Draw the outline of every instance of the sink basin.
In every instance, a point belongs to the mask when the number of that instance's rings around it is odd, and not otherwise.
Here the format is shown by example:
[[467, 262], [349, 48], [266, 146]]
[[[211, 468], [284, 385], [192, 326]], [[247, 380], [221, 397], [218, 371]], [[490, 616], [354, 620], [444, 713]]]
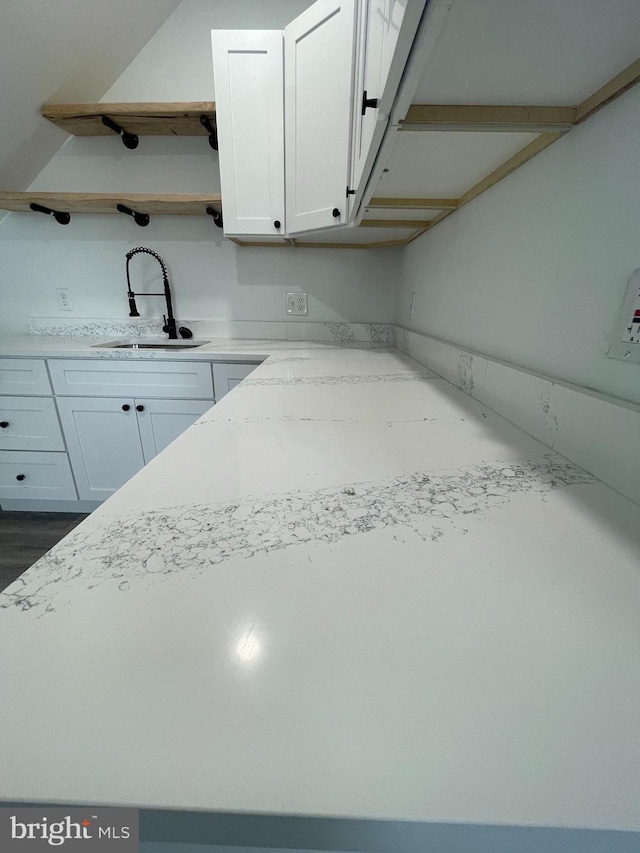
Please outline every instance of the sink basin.
[[141, 338], [133, 339], [122, 339], [93, 345], [94, 348], [107, 348], [130, 349], [153, 350], [163, 350], [167, 351], [192, 349], [197, 348], [210, 342], [205, 340], [191, 339], [170, 340], [165, 338]]

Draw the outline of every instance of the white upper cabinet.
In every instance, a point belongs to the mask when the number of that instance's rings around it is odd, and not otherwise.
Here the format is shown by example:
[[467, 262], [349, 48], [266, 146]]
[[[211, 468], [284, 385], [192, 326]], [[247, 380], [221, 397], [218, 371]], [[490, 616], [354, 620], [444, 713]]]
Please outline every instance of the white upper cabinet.
[[282, 31], [212, 31], [224, 230], [228, 236], [285, 237], [354, 224], [379, 149], [422, 14], [427, 0], [318, 0]]
[[348, 220], [348, 200], [347, 191], [350, 176], [351, 128], [354, 81], [356, 0], [319, 0], [284, 29], [285, 56], [285, 156], [287, 232], [291, 234], [345, 225]]
[[352, 166], [353, 210], [357, 211], [382, 140], [400, 83], [427, 0], [360, 0], [358, 63], [356, 71], [356, 96], [354, 104], [353, 157]]
[[285, 231], [283, 112], [283, 35], [281, 31], [213, 30], [212, 35], [213, 60], [221, 185], [221, 193], [224, 201], [223, 226], [225, 235], [280, 235]]

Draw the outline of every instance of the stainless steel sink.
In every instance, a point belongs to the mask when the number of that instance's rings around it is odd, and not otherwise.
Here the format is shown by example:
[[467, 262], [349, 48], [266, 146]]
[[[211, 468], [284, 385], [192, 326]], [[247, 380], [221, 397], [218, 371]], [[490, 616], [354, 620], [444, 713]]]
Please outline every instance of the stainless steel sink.
[[170, 340], [165, 338], [143, 338], [133, 339], [123, 339], [92, 345], [95, 348], [139, 349], [144, 350], [162, 350], [169, 351], [194, 349], [209, 343], [209, 341], [193, 339]]

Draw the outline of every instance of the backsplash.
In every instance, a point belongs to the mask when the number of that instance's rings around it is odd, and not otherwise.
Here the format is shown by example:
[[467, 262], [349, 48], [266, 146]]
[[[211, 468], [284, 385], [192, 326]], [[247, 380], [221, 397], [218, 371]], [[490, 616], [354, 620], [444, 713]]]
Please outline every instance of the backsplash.
[[640, 405], [610, 397], [499, 361], [450, 343], [394, 325], [392, 329], [392, 341], [397, 348], [522, 429], [544, 444], [586, 469], [604, 482], [635, 502], [640, 503], [640, 458], [637, 449], [640, 444]]
[[[189, 328], [196, 337], [229, 338], [323, 342], [358, 343], [373, 343], [384, 344], [390, 342], [390, 324], [378, 323], [314, 322], [286, 321], [224, 321], [180, 319], [179, 323]], [[90, 319], [30, 318], [28, 325], [29, 334], [42, 336], [105, 337], [141, 337], [162, 335], [162, 321], [139, 319]]]

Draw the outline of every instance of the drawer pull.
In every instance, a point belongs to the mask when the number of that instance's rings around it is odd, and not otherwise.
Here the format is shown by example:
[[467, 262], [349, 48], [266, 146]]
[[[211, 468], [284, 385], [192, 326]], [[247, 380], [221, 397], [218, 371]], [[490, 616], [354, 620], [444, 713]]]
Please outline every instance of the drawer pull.
[[1, 421], [0, 424], [0, 428], [5, 429], [9, 426], [9, 422], [7, 421]]
[[126, 412], [130, 410], [130, 408], [131, 408], [129, 404], [123, 404], [122, 406], [122, 410]]
[[137, 406], [136, 404], [136, 409], [139, 413], [140, 412], [144, 411], [144, 405], [139, 404]]
[[16, 476], [16, 480], [22, 482], [20, 481], [24, 481], [26, 477], [24, 474], [19, 474]]

